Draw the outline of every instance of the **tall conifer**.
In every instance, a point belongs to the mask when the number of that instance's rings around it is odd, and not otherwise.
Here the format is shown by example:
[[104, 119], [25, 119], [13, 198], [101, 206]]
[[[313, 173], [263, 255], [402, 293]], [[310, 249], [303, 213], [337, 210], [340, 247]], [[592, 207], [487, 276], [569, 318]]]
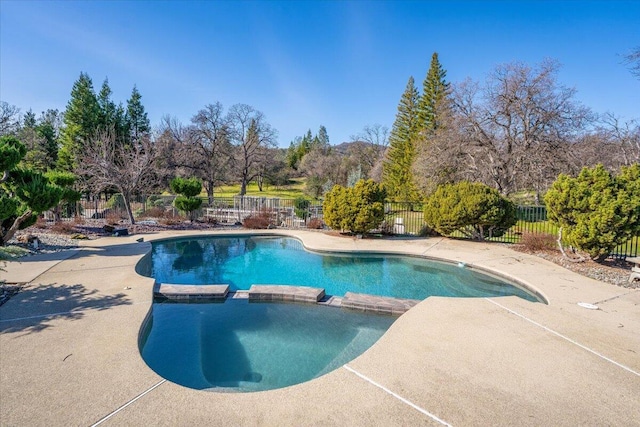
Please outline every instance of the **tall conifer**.
[[62, 131], [61, 146], [58, 157], [58, 168], [65, 171], [73, 171], [77, 163], [78, 156], [81, 151], [83, 146], [94, 134], [100, 120], [100, 106], [94, 90], [91, 78], [86, 73], [82, 72], [79, 78], [74, 84], [71, 93], [71, 98], [68, 103], [64, 115], [64, 127]]
[[141, 101], [142, 96], [134, 85], [130, 98], [127, 102], [126, 117], [126, 122], [129, 134], [128, 137], [135, 142], [142, 136], [151, 130], [149, 120]]
[[412, 76], [410, 77], [399, 104], [395, 121], [389, 139], [389, 148], [386, 159], [383, 165], [383, 183], [389, 197], [396, 201], [417, 201], [419, 197], [413, 178], [412, 167], [415, 156], [415, 143], [420, 128], [418, 118], [418, 108], [419, 94]]
[[428, 133], [434, 131], [439, 127], [438, 114], [438, 110], [449, 93], [450, 87], [449, 83], [445, 80], [446, 73], [439, 61], [437, 52], [433, 52], [430, 67], [423, 83], [423, 93], [420, 99], [418, 109], [419, 113], [420, 130], [424, 130]]

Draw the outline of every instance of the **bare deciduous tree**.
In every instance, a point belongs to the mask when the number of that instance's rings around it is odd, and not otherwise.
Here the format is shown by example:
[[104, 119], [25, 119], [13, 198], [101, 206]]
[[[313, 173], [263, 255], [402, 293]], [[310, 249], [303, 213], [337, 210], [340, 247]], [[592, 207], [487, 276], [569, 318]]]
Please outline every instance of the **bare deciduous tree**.
[[628, 65], [629, 69], [633, 75], [640, 79], [640, 46], [639, 46], [632, 49], [628, 54], [624, 55], [624, 64]]
[[604, 133], [615, 148], [614, 153], [619, 164], [615, 167], [624, 166], [629, 166], [640, 162], [640, 124], [637, 120], [633, 120], [621, 123], [620, 119], [613, 114], [605, 114], [602, 120], [602, 126], [598, 129]]
[[[348, 155], [355, 158], [355, 162], [360, 166], [363, 175], [373, 178], [372, 173], [381, 168], [385, 152], [389, 144], [389, 131], [388, 127], [378, 124], [366, 125], [360, 133], [351, 136], [352, 144], [349, 146]], [[378, 168], [375, 167], [380, 164]]]
[[559, 171], [566, 169], [568, 161], [568, 151], [590, 118], [590, 111], [573, 101], [575, 90], [559, 85], [556, 80], [558, 65], [551, 61], [543, 61], [536, 69], [517, 62], [500, 66], [490, 75], [485, 86], [481, 88], [478, 84], [468, 81], [455, 87], [452, 96], [454, 114], [458, 115], [460, 140], [458, 144], [465, 160], [460, 166], [476, 179], [496, 188], [503, 194], [509, 194], [519, 189], [542, 189], [555, 179]]
[[87, 177], [87, 183], [91, 189], [97, 192], [108, 189], [115, 188], [122, 194], [128, 216], [131, 224], [135, 224], [135, 219], [131, 207], [131, 198], [136, 194], [154, 187], [157, 183], [159, 174], [158, 167], [159, 151], [150, 137], [146, 136], [140, 138], [137, 143], [128, 145], [120, 144], [115, 136], [114, 132], [102, 132], [92, 139], [86, 148], [79, 166], [79, 173]]
[[20, 111], [15, 105], [11, 105], [4, 101], [0, 101], [0, 136], [15, 134], [19, 129], [20, 125]]
[[183, 166], [189, 166], [202, 181], [208, 196], [209, 204], [212, 204], [215, 186], [226, 181], [233, 159], [229, 128], [227, 119], [224, 115], [222, 103], [209, 104], [202, 109], [191, 119], [193, 125], [188, 128], [185, 143], [183, 147], [182, 160]]
[[246, 104], [236, 104], [230, 108], [227, 118], [231, 140], [236, 147], [235, 166], [236, 173], [241, 183], [240, 195], [246, 194], [246, 189], [249, 182], [258, 176], [263, 165], [268, 159], [268, 148], [276, 147], [276, 140], [277, 132], [266, 121], [263, 113]]

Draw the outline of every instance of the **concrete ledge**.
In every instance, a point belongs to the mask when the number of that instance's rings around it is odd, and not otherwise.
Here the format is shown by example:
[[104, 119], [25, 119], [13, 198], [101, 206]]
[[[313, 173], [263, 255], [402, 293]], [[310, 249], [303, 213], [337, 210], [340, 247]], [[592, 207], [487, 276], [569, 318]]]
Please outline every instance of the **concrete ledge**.
[[394, 315], [400, 315], [404, 313], [420, 302], [420, 300], [404, 299], [388, 297], [376, 296], [372, 295], [347, 292], [341, 302], [341, 307], [344, 308], [353, 309], [368, 312], [373, 312]]
[[249, 291], [249, 301], [284, 301], [295, 302], [316, 303], [322, 299], [325, 295], [324, 289], [320, 288], [316, 288], [299, 286], [277, 285], [252, 285]]
[[157, 284], [153, 296], [173, 300], [201, 300], [206, 299], [210, 300], [225, 299], [229, 291], [229, 285], [218, 284], [206, 285], [192, 285], [170, 284]]

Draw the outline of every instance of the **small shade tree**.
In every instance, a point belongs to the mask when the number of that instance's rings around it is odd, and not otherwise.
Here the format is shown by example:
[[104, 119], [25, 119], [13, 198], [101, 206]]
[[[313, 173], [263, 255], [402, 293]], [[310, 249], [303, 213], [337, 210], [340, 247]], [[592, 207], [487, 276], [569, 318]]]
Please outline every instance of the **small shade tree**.
[[515, 204], [500, 195], [498, 191], [480, 183], [463, 181], [455, 184], [442, 185], [437, 188], [433, 195], [428, 198], [424, 207], [424, 218], [426, 225], [443, 235], [449, 235], [457, 231], [472, 239], [481, 240], [488, 238], [501, 236], [505, 231], [517, 222]]
[[62, 196], [62, 189], [55, 185], [51, 184], [47, 178], [41, 174], [30, 169], [19, 167], [18, 164], [26, 154], [26, 148], [17, 138], [9, 136], [0, 137], [0, 172], [2, 176], [0, 180], [0, 245], [5, 245], [13, 236], [17, 230], [26, 228], [37, 220], [37, 215], [51, 208], [57, 204]]
[[171, 190], [178, 195], [174, 201], [174, 206], [179, 210], [188, 214], [188, 215], [192, 223], [195, 219], [195, 214], [202, 204], [202, 199], [196, 197], [202, 192], [202, 182], [196, 178], [185, 178], [175, 177], [170, 183]]
[[562, 250], [562, 241], [576, 248], [587, 252], [593, 260], [602, 261], [619, 245], [640, 234], [640, 165], [636, 164], [629, 167], [623, 167], [619, 175], [614, 176], [601, 165], [590, 168], [583, 168], [577, 178], [562, 174], [559, 176], [545, 196], [549, 220], [559, 227], [559, 243]]
[[325, 223], [334, 229], [347, 230], [355, 234], [364, 234], [379, 227], [384, 219], [384, 201], [386, 197], [386, 192], [382, 186], [372, 180], [359, 180], [352, 189], [337, 185], [326, 195], [323, 205], [323, 212]]

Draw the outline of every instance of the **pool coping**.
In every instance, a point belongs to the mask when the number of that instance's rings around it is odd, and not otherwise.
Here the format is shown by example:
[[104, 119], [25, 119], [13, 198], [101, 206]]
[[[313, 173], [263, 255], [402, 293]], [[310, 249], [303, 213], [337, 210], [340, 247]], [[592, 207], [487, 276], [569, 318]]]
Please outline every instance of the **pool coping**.
[[[428, 414], [453, 425], [628, 424], [640, 418], [640, 410], [633, 396], [639, 395], [640, 321], [637, 314], [640, 292], [616, 287], [583, 277], [548, 262], [501, 246], [436, 238], [408, 240], [372, 241], [327, 236], [321, 233], [277, 230], [279, 234], [293, 235], [315, 250], [373, 250], [443, 258], [517, 278], [543, 291], [550, 305], [533, 303], [513, 297], [467, 299], [427, 298], [400, 317], [378, 343], [347, 365], [316, 380], [283, 389], [247, 394], [221, 394], [186, 389], [161, 379], [142, 362], [136, 344], [141, 325], [149, 313], [154, 280], [137, 275], [132, 269], [150, 248], [148, 242], [136, 243], [137, 236], [108, 238], [85, 242], [77, 254], [40, 268], [40, 261], [9, 264], [7, 271], [25, 267], [34, 275], [27, 288], [0, 308], [0, 392], [3, 397], [0, 419], [6, 425], [136, 425], [144, 422], [158, 425], [203, 424], [218, 420], [237, 425], [313, 425], [326, 424], [357, 425], [441, 424]], [[105, 304], [94, 306], [52, 297], [80, 285], [87, 289], [85, 300], [95, 295], [108, 297]], [[585, 310], [576, 304], [581, 301], [597, 304], [601, 310]], [[177, 238], [205, 233], [174, 233]]]

